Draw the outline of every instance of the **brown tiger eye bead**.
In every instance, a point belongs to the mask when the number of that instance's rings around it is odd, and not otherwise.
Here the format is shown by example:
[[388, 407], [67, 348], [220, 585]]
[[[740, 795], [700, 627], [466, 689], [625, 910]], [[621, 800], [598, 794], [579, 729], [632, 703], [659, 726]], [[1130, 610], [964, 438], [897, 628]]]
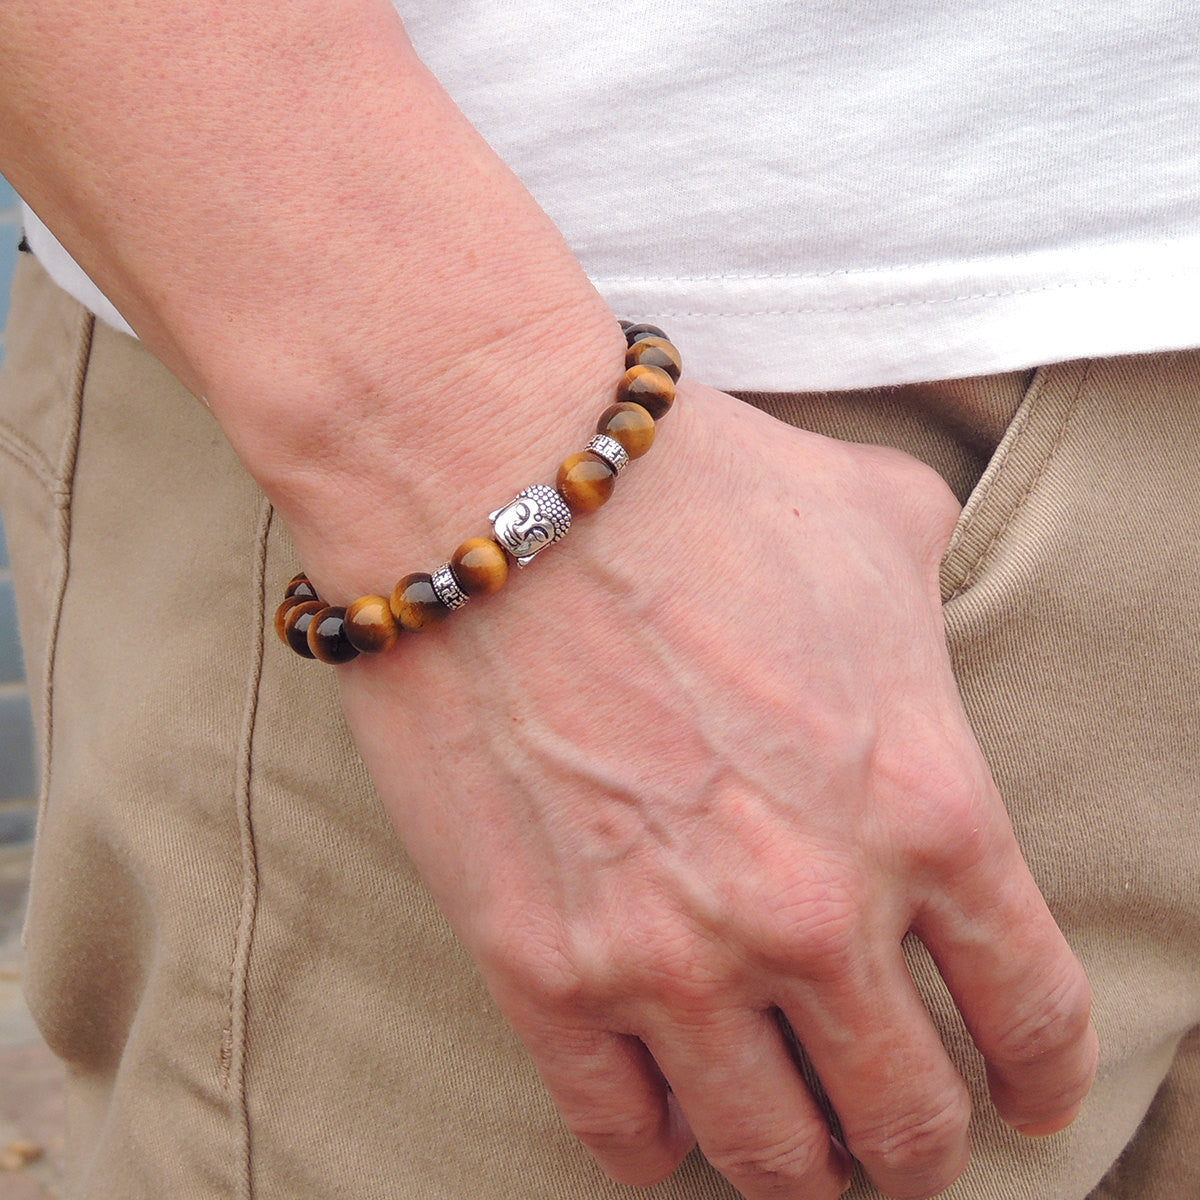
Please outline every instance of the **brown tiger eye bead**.
[[596, 427], [596, 432], [611, 437], [620, 443], [632, 459], [639, 458], [647, 452], [653, 443], [656, 428], [653, 416], [640, 403], [620, 402], [611, 406], [602, 413]]
[[346, 638], [357, 651], [370, 654], [382, 652], [394, 645], [400, 633], [400, 629], [391, 610], [388, 598], [373, 593], [358, 598], [347, 608], [344, 620]]
[[655, 337], [667, 340], [667, 334], [660, 327], [647, 323], [633, 323], [622, 327], [628, 345], [648, 337]]
[[460, 586], [470, 596], [493, 594], [502, 588], [507, 580], [509, 571], [508, 557], [502, 547], [495, 541], [489, 538], [480, 537], [467, 540], [457, 548], [450, 560], [451, 569]]
[[306, 638], [313, 657], [323, 662], [336, 665], [350, 661], [358, 656], [359, 652], [346, 638], [344, 624], [345, 608], [327, 605], [313, 617], [308, 626]]
[[315, 616], [327, 607], [322, 600], [304, 600], [289, 609], [284, 618], [284, 639], [293, 650], [302, 657], [315, 658], [307, 639], [308, 629]]
[[319, 598], [313, 586], [305, 574], [301, 572], [291, 579], [285, 591], [285, 597], [297, 597], [301, 599], [315, 599]]
[[636, 364], [627, 371], [618, 385], [616, 396], [619, 402], [629, 402], [639, 404], [648, 411], [655, 420], [661, 418], [671, 407], [675, 398], [675, 384], [668, 372], [660, 367]]
[[590, 513], [603, 505], [612, 496], [615, 480], [615, 476], [609, 466], [593, 452], [586, 450], [570, 456], [561, 463], [557, 475], [557, 489], [573, 514]]
[[641, 365], [659, 367], [668, 373], [674, 381], [679, 381], [682, 369], [681, 358], [675, 346], [664, 338], [649, 336], [630, 344], [626, 356], [626, 368]]
[[391, 611], [402, 630], [416, 631], [435, 625], [449, 615], [450, 610], [441, 603], [432, 585], [430, 574], [417, 572], [406, 575], [396, 584], [389, 601]]
[[290, 611], [298, 605], [305, 602], [305, 598], [292, 596], [284, 599], [276, 610], [274, 618], [274, 625], [277, 635], [283, 643], [288, 643], [285, 625], [286, 618]]

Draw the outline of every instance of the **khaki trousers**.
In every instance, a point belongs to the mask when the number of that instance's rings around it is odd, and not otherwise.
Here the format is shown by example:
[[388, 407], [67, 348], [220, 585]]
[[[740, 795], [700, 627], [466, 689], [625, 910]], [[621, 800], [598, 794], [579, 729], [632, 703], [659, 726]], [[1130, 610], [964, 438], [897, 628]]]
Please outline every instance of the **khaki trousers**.
[[[97, 324], [22, 255], [0, 398], [0, 486], [46, 768], [28, 931], [30, 1004], [50, 1045], [69, 1065], [70, 1196], [94, 1200], [231, 1197], [261, 1200], [408, 1197], [424, 1200], [715, 1200], [733, 1193], [695, 1154], [671, 1180], [642, 1193], [608, 1182], [562, 1127], [529, 1065], [386, 824], [339, 716], [333, 673], [296, 660], [266, 632], [278, 591], [297, 566], [283, 530], [206, 413], [138, 343]], [[977, 1099], [974, 1165], [949, 1194], [957, 1200], [1183, 1200], [1200, 1195], [1200, 540], [1200, 353], [1056, 365], [1030, 374], [868, 393], [753, 398], [780, 416], [835, 435], [893, 443], [929, 459], [968, 500], [943, 568], [949, 642], [966, 705], [1041, 888], [1092, 978], [1104, 1061], [1093, 1097], [1069, 1132], [1033, 1143], [1008, 1132], [991, 1114], [978, 1059], [926, 956], [914, 945], [911, 966]]]

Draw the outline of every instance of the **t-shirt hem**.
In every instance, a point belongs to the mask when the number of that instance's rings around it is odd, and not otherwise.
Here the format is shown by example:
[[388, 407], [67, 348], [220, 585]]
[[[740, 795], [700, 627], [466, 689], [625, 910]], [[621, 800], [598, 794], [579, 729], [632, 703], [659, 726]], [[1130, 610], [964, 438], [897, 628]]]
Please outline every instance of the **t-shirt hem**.
[[690, 376], [724, 390], [779, 391], [835, 390], [896, 385], [1023, 369], [1066, 360], [1187, 349], [1200, 346], [1200, 238], [1101, 247], [879, 271], [865, 271], [807, 276], [733, 276], [678, 280], [594, 277], [593, 281], [619, 316], [662, 324], [681, 348]]

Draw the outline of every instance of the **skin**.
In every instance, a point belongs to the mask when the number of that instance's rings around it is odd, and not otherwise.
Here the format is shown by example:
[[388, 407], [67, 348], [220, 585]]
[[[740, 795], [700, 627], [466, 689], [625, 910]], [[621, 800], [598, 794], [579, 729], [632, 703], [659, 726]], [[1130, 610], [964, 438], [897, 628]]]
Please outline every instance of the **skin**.
[[[900, 453], [837, 443], [789, 428], [687, 378], [649, 456], [624, 475], [612, 504], [478, 610], [338, 672], [347, 718], [380, 793], [412, 856], [541, 1072], [565, 1120], [616, 1180], [643, 1185], [668, 1175], [694, 1143], [748, 1200], [827, 1200], [845, 1188], [852, 1154], [886, 1195], [921, 1198], [945, 1189], [966, 1165], [969, 1099], [904, 968], [900, 940], [911, 930], [929, 946], [986, 1061], [999, 1116], [1030, 1135], [1055, 1131], [1074, 1119], [1096, 1070], [1087, 981], [1032, 881], [955, 691], [941, 625], [936, 571], [959, 509], [939, 477]], [[302, 0], [252, 5], [163, 5], [154, 0], [9, 0], [0, 7], [0, 166], [157, 353], [213, 410], [238, 454], [278, 508], [321, 595], [341, 603], [446, 555], [488, 512], [584, 443], [621, 374], [621, 335], [555, 230], [416, 60], [386, 0]], [[780, 1027], [782, 1014], [806, 1048], [840, 1116], [846, 1145], [835, 1142], [804, 1085]]]

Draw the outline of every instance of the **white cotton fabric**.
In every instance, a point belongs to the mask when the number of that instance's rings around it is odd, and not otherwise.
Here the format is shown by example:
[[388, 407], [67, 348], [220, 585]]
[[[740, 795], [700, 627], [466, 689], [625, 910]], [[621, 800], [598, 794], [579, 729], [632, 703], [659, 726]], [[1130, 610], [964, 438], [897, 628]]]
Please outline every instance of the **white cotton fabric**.
[[107, 323], [125, 333], [133, 335], [133, 331], [115, 307], [69, 255], [45, 225], [27, 205], [23, 204], [23, 230], [27, 244], [55, 282]]
[[[418, 51], [466, 113], [548, 210], [615, 313], [662, 323], [681, 346], [691, 374], [719, 387], [774, 390], [859, 387], [979, 374], [1086, 356], [1200, 346], [1200, 6], [1164, 0], [853, 0], [396, 0]], [[34, 247], [60, 281], [76, 289], [40, 236]]]

